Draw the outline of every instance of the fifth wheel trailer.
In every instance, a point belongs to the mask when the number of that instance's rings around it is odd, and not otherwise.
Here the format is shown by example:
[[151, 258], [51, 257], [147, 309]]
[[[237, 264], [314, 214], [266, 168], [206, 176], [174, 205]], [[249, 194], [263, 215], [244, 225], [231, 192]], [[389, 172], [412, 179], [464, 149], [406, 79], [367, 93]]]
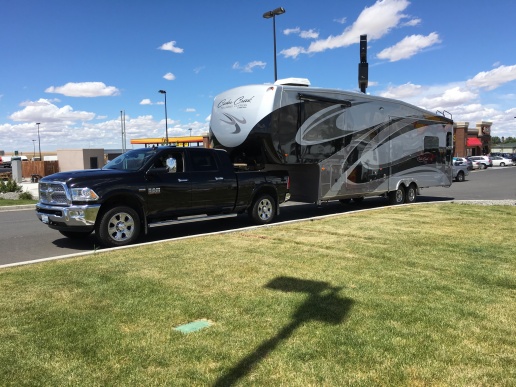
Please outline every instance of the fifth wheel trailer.
[[386, 196], [392, 204], [412, 203], [422, 188], [440, 186], [449, 187], [452, 183], [453, 120], [441, 113], [434, 113], [398, 100], [339, 90], [309, 87], [309, 80], [291, 78], [270, 84], [241, 86], [224, 92], [215, 97], [210, 122], [210, 145], [227, 150], [233, 163], [251, 169], [285, 169], [289, 171], [291, 200], [316, 203], [333, 200], [347, 201], [351, 199], [358, 201], [368, 196]]

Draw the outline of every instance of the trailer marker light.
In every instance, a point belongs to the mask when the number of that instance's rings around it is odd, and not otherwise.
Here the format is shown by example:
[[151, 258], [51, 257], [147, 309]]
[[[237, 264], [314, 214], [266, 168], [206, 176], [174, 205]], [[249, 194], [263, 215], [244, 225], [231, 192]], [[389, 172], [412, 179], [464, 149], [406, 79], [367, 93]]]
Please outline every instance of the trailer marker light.
[[179, 331], [186, 334], [189, 333], [197, 331], [208, 327], [212, 325], [211, 321], [206, 320], [202, 319], [204, 320], [199, 320], [176, 327], [173, 329]]

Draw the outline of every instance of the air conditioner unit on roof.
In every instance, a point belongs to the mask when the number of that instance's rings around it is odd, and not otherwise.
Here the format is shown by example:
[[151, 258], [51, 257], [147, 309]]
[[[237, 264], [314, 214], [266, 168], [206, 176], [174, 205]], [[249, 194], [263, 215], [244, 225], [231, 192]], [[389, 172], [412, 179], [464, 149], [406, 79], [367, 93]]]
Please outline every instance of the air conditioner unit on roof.
[[277, 85], [300, 86], [304, 86], [306, 87], [310, 86], [310, 82], [308, 79], [304, 78], [286, 78], [284, 79], [277, 80], [274, 84]]

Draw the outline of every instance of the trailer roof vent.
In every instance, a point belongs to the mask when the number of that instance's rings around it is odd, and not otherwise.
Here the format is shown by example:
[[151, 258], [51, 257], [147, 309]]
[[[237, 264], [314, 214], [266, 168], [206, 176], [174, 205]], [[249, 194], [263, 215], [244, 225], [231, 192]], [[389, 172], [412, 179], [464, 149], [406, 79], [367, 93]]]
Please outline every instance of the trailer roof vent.
[[277, 85], [300, 86], [304, 86], [306, 87], [310, 86], [310, 82], [308, 79], [304, 78], [286, 78], [284, 79], [277, 80], [274, 84]]

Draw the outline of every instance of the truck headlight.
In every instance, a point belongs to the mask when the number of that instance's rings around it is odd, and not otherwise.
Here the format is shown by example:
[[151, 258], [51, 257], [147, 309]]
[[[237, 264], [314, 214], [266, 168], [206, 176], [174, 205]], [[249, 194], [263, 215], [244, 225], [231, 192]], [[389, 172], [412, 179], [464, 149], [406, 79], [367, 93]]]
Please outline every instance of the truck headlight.
[[99, 199], [99, 197], [92, 189], [88, 188], [73, 188], [71, 189], [72, 199], [74, 201], [95, 201]]

